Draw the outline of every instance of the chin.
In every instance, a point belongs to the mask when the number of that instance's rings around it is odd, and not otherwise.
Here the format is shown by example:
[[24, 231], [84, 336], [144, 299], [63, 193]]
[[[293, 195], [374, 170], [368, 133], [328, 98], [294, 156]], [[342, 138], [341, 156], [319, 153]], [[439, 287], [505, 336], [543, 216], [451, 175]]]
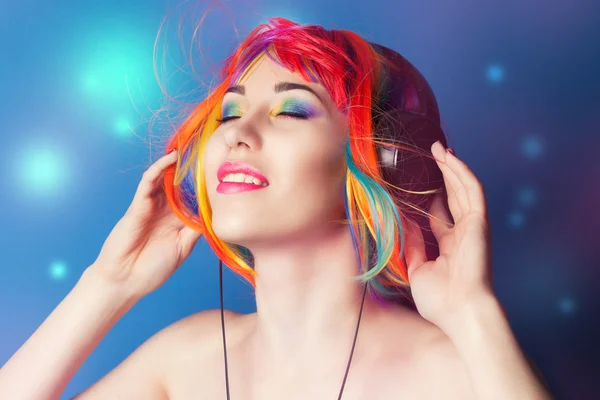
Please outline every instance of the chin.
[[215, 234], [219, 239], [229, 243], [245, 246], [251, 240], [255, 240], [260, 235], [261, 229], [260, 224], [255, 221], [241, 217], [231, 215], [231, 216], [224, 218], [214, 218], [213, 215], [212, 227]]

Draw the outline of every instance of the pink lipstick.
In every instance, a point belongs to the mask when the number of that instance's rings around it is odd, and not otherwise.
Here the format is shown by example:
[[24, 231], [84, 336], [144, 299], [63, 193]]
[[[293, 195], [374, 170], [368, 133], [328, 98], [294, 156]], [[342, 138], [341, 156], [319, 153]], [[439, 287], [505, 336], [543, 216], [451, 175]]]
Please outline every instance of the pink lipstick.
[[265, 188], [265, 186], [256, 185], [252, 183], [225, 182], [221, 182], [217, 187], [217, 192], [223, 194], [232, 194], [247, 191], [255, 190]]
[[[239, 162], [225, 162], [220, 167], [217, 173], [217, 176], [220, 183], [217, 187], [217, 192], [223, 194], [231, 194], [260, 189], [267, 187], [269, 183], [265, 176], [253, 167], [247, 164]], [[253, 183], [237, 182], [222, 182], [226, 175], [240, 173], [256, 178], [264, 184], [258, 185]]]

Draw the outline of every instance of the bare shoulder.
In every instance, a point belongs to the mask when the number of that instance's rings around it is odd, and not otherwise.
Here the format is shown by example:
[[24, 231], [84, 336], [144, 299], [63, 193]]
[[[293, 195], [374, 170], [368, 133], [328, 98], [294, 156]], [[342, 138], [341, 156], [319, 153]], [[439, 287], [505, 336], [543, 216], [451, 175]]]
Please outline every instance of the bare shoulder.
[[[165, 337], [164, 344], [168, 346], [170, 350], [174, 350], [173, 346], [184, 345], [189, 341], [195, 342], [200, 338], [212, 337], [216, 331], [221, 332], [221, 326], [220, 321], [221, 313], [221, 309], [211, 309], [198, 312], [185, 317], [169, 325], [156, 334], [161, 335]], [[230, 322], [239, 318], [244, 315], [230, 310], [224, 310], [224, 319]]]
[[[140, 346], [116, 367], [101, 379], [73, 398], [84, 400], [116, 398], [142, 398], [150, 400], [164, 400], [170, 398], [169, 378], [178, 358], [183, 354], [189, 354], [191, 349], [197, 349], [201, 352], [209, 342], [214, 343], [217, 330], [220, 329], [220, 310], [206, 310], [183, 318], [169, 325], [153, 335]], [[226, 311], [226, 320], [235, 320], [239, 314], [231, 311]]]
[[[190, 398], [201, 390], [204, 395], [209, 396], [212, 386], [219, 385], [223, 377], [223, 342], [220, 309], [209, 309], [186, 317], [165, 328], [164, 332], [165, 340], [163, 340], [166, 355], [163, 359], [161, 368], [164, 373], [164, 387], [170, 399]], [[244, 322], [248, 320], [248, 315], [224, 309], [224, 319], [226, 328], [227, 348], [235, 349], [237, 343], [245, 337]]]
[[389, 325], [385, 330], [390, 337], [385, 338], [387, 342], [396, 344], [386, 346], [387, 352], [391, 357], [385, 363], [387, 372], [385, 375], [390, 379], [395, 375], [407, 377], [405, 388], [416, 398], [431, 399], [450, 399], [475, 400], [466, 368], [454, 345], [448, 336], [436, 326], [423, 318], [418, 312], [404, 309], [398, 309], [390, 312], [387, 318]]
[[475, 400], [473, 388], [472, 388], [466, 367], [451, 339], [436, 326], [424, 320], [428, 327], [424, 328], [428, 333], [428, 339], [422, 343], [418, 357], [416, 357], [416, 362], [418, 366], [418, 370], [423, 372], [422, 387], [424, 391], [424, 397], [435, 399], [440, 398], [470, 400]]
[[[164, 336], [161, 345], [169, 356], [164, 360], [165, 371], [167, 375], [172, 371], [168, 368], [172, 365], [171, 362], [179, 364], [181, 359], [181, 355], [194, 353], [200, 356], [207, 352], [214, 351], [216, 347], [222, 346], [221, 309], [210, 309], [195, 313], [179, 320], [166, 327], [156, 335]], [[230, 310], [224, 310], [224, 318], [227, 330], [227, 336], [229, 339], [229, 333], [237, 323], [244, 315]]]

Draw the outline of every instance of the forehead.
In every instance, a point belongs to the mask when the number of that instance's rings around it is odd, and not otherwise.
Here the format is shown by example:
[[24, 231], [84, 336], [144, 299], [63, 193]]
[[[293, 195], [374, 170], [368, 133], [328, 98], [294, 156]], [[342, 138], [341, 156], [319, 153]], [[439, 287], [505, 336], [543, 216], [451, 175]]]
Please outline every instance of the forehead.
[[256, 96], [260, 95], [269, 96], [281, 92], [294, 89], [304, 89], [307, 93], [311, 93], [315, 96], [323, 103], [325, 107], [329, 108], [332, 103], [330, 96], [325, 87], [318, 83], [305, 80], [300, 73], [296, 73], [289, 70], [266, 55], [261, 55], [253, 62], [242, 73], [235, 84], [231, 85], [227, 92], [233, 92], [243, 95]]

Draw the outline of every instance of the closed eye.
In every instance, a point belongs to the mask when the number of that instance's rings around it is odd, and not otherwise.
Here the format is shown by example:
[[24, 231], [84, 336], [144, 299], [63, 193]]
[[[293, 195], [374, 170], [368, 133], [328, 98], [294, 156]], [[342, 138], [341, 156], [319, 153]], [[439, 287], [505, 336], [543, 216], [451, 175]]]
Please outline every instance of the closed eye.
[[[301, 119], [308, 119], [308, 117], [306, 114], [291, 112], [281, 112], [276, 115], [277, 116], [292, 117], [292, 118]], [[240, 116], [228, 116], [221, 119], [217, 119], [217, 122], [224, 124], [234, 119], [237, 119], [242, 117]]]
[[281, 112], [276, 115], [278, 116], [288, 116], [299, 119], [308, 119], [308, 115], [302, 113], [288, 112]]
[[236, 119], [241, 117], [238, 116], [228, 116], [230, 117], [225, 117], [221, 119], [217, 119], [216, 121], [222, 123], [220, 124], [224, 124], [231, 120]]

